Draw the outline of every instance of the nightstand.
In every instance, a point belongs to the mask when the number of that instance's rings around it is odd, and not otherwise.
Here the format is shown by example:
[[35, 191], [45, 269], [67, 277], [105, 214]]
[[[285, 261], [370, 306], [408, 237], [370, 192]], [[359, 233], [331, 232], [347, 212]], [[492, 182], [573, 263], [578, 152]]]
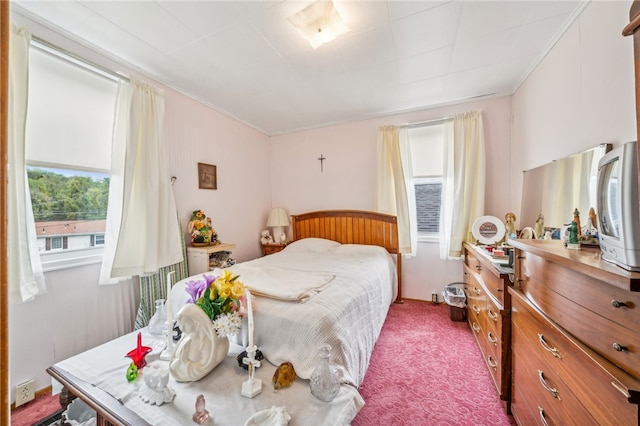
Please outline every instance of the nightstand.
[[285, 248], [287, 244], [285, 243], [274, 243], [270, 244], [262, 244], [262, 250], [263, 256], [269, 255], [272, 254], [279, 252]]
[[231, 250], [235, 248], [235, 244], [229, 243], [221, 243], [213, 246], [197, 247], [187, 247], [187, 260], [189, 276], [207, 272], [213, 269], [216, 265], [217, 254], [221, 254], [224, 252], [231, 252]]

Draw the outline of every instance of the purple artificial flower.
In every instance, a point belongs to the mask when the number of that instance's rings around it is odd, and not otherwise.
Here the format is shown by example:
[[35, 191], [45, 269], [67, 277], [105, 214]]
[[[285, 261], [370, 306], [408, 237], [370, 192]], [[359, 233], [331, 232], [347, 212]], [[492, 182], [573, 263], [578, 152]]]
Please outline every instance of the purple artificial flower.
[[195, 280], [191, 280], [186, 283], [186, 290], [190, 297], [187, 303], [194, 303], [201, 297], [204, 292], [208, 287], [206, 280], [197, 279]]

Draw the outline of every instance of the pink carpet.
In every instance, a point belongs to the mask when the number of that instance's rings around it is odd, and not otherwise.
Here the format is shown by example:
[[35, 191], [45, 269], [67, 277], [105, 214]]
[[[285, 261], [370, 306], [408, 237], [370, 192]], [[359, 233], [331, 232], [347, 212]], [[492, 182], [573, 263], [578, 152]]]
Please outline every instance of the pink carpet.
[[504, 412], [497, 393], [468, 324], [464, 322], [454, 322], [450, 320], [446, 304], [434, 305], [426, 302], [406, 301], [402, 304], [392, 305], [376, 346], [360, 392], [365, 401], [365, 405], [354, 419], [353, 426], [389, 425], [515, 425], [513, 418]]
[[59, 398], [59, 395], [51, 395], [51, 391], [45, 394], [40, 396], [35, 400], [18, 407], [11, 412], [11, 426], [30, 426], [51, 415], [61, 409]]

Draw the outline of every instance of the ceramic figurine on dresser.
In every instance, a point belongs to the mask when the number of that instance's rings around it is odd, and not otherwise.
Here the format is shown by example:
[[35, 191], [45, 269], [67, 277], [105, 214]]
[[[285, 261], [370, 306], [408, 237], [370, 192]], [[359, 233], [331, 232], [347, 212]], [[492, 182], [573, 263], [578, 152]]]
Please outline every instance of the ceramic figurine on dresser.
[[508, 240], [510, 238], [516, 238], [516, 230], [515, 226], [516, 218], [515, 214], [511, 212], [505, 214], [505, 240]]

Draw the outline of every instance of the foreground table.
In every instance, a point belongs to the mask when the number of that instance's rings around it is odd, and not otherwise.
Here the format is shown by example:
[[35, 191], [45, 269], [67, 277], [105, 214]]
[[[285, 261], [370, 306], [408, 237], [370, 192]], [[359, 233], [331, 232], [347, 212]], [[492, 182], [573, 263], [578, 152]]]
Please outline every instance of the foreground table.
[[[97, 426], [112, 425], [182, 425], [195, 424], [191, 418], [195, 408], [196, 395], [203, 394], [206, 400], [206, 407], [212, 418], [207, 425], [244, 425], [248, 418], [257, 412], [276, 406], [285, 406], [292, 419], [288, 425], [341, 425], [350, 423], [364, 403], [357, 390], [351, 386], [343, 385], [337, 397], [329, 403], [321, 401], [311, 395], [308, 380], [297, 379], [292, 386], [275, 392], [270, 382], [276, 367], [265, 361], [255, 376], [263, 382], [262, 393], [252, 398], [241, 397], [241, 385], [248, 378], [247, 371], [238, 366], [236, 356], [243, 349], [233, 343], [226, 359], [201, 381], [181, 384], [170, 377], [169, 386], [177, 393], [173, 401], [158, 407], [143, 402], [137, 395], [144, 379], [140, 376], [132, 383], [127, 382], [125, 375], [130, 359], [123, 356], [136, 345], [137, 335], [136, 331], [58, 363], [47, 370], [52, 376], [98, 412]], [[166, 368], [169, 362], [160, 360], [157, 352], [147, 355], [148, 365]], [[150, 346], [158, 339], [143, 329], [143, 344]]]

